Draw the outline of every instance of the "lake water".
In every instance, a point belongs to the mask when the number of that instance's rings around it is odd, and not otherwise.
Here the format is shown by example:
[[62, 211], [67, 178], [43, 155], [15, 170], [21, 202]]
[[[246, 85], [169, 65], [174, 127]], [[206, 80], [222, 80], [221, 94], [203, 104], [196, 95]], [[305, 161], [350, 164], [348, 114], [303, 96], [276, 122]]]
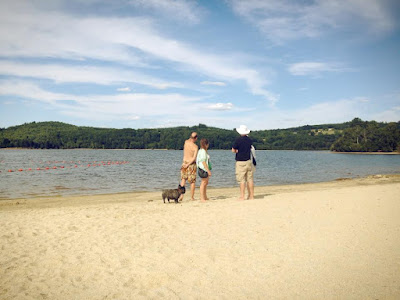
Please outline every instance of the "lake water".
[[[6, 199], [24, 197], [31, 198], [41, 196], [99, 194], [139, 191], [154, 191], [166, 188], [176, 188], [180, 180], [180, 168], [183, 152], [171, 150], [27, 150], [19, 150], [1, 149], [0, 154], [0, 199]], [[257, 151], [257, 168], [255, 178], [255, 185], [277, 185], [328, 181], [340, 178], [352, 178], [374, 174], [393, 174], [400, 173], [400, 155], [369, 155], [337, 154], [326, 151]], [[229, 151], [221, 150], [209, 150], [213, 167], [209, 187], [229, 187], [236, 186], [234, 171], [234, 154]]]

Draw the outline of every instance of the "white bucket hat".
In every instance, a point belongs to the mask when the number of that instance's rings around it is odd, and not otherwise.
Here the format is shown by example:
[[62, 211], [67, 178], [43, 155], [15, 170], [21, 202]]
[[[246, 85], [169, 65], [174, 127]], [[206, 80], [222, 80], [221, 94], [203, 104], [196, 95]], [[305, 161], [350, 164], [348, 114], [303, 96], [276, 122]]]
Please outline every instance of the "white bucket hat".
[[246, 135], [250, 133], [250, 131], [247, 127], [246, 125], [240, 125], [240, 127], [235, 129], [237, 130], [236, 131], [241, 135]]

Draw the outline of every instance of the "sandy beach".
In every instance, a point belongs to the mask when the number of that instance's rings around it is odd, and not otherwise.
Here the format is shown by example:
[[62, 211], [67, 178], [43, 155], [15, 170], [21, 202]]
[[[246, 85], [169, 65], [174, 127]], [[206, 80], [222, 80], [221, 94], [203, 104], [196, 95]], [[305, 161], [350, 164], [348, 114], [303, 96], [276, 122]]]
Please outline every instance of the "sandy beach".
[[209, 202], [189, 201], [189, 194], [181, 204], [163, 204], [160, 192], [52, 198], [5, 200], [0, 202], [0, 299], [317, 299], [400, 299], [400, 175], [385, 175], [354, 179], [346, 179], [323, 183], [280, 186], [256, 187], [256, 200], [237, 201], [238, 188], [209, 189]]

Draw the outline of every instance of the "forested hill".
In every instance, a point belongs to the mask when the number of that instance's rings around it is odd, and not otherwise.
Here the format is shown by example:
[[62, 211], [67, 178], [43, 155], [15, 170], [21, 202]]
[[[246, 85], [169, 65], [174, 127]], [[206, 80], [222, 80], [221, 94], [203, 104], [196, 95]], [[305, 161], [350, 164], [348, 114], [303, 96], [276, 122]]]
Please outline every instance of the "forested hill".
[[[200, 138], [204, 137], [210, 140], [210, 149], [231, 149], [233, 142], [238, 135], [234, 129], [229, 130], [212, 127], [201, 124], [191, 127], [182, 127], [151, 129], [117, 129], [86, 127], [76, 126], [59, 122], [34, 122], [16, 126], [0, 129], [0, 148], [13, 147], [55, 149], [89, 148], [98, 149], [182, 149], [184, 142], [190, 135], [191, 131], [196, 131]], [[392, 123], [365, 122], [357, 118], [352, 121], [339, 124], [312, 125], [286, 129], [252, 131], [250, 135], [257, 149], [280, 150], [319, 150], [352, 151], [395, 151], [400, 143], [400, 122]]]

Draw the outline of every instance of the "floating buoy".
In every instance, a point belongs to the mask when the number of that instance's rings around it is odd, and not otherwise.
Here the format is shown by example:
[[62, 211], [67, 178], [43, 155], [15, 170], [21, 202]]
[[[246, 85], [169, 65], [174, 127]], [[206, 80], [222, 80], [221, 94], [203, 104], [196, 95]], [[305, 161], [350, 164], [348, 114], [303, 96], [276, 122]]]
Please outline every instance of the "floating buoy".
[[8, 172], [13, 172], [13, 170], [9, 169]]
[[38, 170], [42, 170], [39, 168], [35, 169]]
[[22, 169], [18, 169], [19, 172], [20, 170], [20, 172], [24, 170]]

